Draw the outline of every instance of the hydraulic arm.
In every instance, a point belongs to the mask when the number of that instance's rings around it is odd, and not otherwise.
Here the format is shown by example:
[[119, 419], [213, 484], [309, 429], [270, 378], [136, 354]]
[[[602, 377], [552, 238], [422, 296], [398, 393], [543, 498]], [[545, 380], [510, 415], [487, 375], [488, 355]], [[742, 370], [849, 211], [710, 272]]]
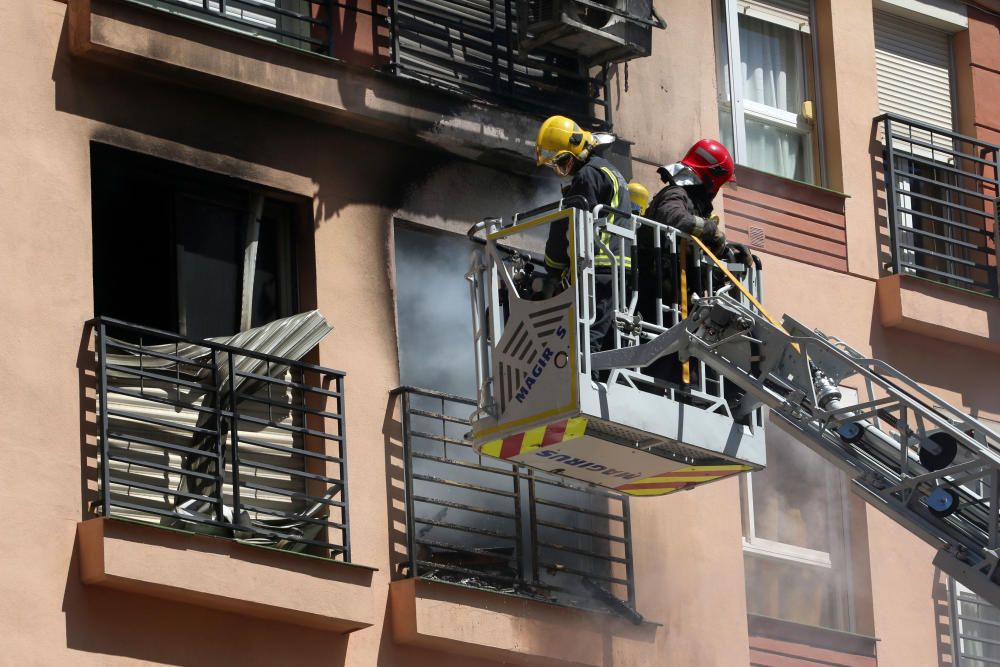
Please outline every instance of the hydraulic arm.
[[[841, 341], [809, 329], [786, 315], [782, 323], [772, 322], [762, 311], [722, 295], [696, 300], [687, 319], [647, 343], [593, 354], [590, 362], [595, 370], [646, 366], [667, 355], [699, 359], [744, 392], [733, 409], [736, 419], [762, 404], [770, 407], [772, 421], [809, 447], [846, 471], [860, 496], [939, 550], [934, 563], [995, 605], [1000, 605], [998, 501], [1000, 493], [1000, 436], [975, 419], [943, 401], [886, 363], [864, 357]], [[846, 405], [838, 385], [852, 385], [860, 390], [858, 403]]]

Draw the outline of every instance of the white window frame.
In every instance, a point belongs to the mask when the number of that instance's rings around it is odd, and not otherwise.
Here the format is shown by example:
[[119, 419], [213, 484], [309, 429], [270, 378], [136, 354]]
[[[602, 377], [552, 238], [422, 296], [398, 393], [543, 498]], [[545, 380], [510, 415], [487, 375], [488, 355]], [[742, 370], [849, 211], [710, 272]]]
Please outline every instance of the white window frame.
[[[756, 534], [753, 494], [753, 472], [740, 476], [741, 508], [744, 535], [742, 539], [743, 554], [776, 561], [821, 568], [834, 571], [834, 564], [831, 552], [809, 548], [761, 537]], [[828, 525], [830, 544], [836, 544], [839, 540], [844, 546], [844, 568], [836, 574], [845, 580], [846, 598], [838, 602], [840, 616], [846, 621], [846, 630], [853, 633], [856, 629], [855, 594], [853, 584], [853, 568], [850, 551], [851, 536], [849, 506], [849, 489], [846, 479], [841, 475], [838, 491], [841, 521], [829, 520]], [[846, 387], [839, 387], [845, 404], [849, 405], [857, 402], [858, 395], [856, 390]]]
[[[737, 164], [748, 165], [747, 156], [746, 120], [755, 121], [795, 133], [812, 141], [812, 134], [815, 130], [818, 156], [811, 156], [811, 161], [819, 165], [818, 178], [809, 178], [819, 185], [826, 185], [823, 137], [819, 122], [820, 92], [818, 76], [817, 47], [810, 25], [814, 20], [815, 8], [813, 0], [809, 0], [810, 10], [809, 24], [804, 25], [778, 8], [766, 8], [748, 4], [743, 0], [719, 0], [723, 12], [722, 21], [725, 26], [725, 35], [728, 58], [728, 71], [729, 101], [724, 100], [720, 94], [719, 105], [722, 110], [729, 111], [732, 125], [734, 158]], [[813, 61], [813, 121], [805, 121], [802, 115], [779, 109], [745, 99], [740, 70], [739, 13], [809, 35]], [[800, 71], [805, 69], [802, 49], [795, 49], [796, 66]], [[807, 164], [809, 176], [814, 176], [814, 164]]]

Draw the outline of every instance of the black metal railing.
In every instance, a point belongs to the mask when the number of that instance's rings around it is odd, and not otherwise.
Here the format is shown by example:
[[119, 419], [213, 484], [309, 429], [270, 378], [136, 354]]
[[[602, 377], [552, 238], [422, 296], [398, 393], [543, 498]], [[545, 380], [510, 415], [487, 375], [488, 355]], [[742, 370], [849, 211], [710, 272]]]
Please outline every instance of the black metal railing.
[[615, 611], [639, 623], [642, 619], [635, 611], [635, 593], [628, 497], [593, 487], [575, 486], [560, 478], [478, 454], [465, 438], [475, 401], [429, 390], [406, 387], [399, 389], [403, 436], [408, 576], [455, 583], [554, 603]]
[[882, 130], [886, 204], [892, 259], [892, 270], [898, 274], [910, 274], [937, 282], [999, 297], [997, 257], [998, 211], [997, 206], [1000, 147], [940, 128], [892, 114], [884, 114], [874, 120]]
[[[349, 3], [345, 0], [124, 0], [284, 45], [328, 56], [351, 58], [356, 44], [337, 44], [338, 40], [355, 40], [359, 36], [352, 27], [361, 13], [371, 21], [376, 52], [368, 64], [384, 65], [397, 76], [413, 79], [464, 96], [541, 115], [568, 114], [590, 128], [609, 129], [612, 123], [608, 66], [589, 66], [573, 54], [542, 49], [519, 50], [517, 0], [371, 0], [367, 3]], [[645, 25], [651, 21], [629, 16], [629, 20]]]
[[558, 113], [572, 115], [580, 122], [592, 127], [610, 128], [612, 122], [608, 66], [587, 67], [575, 56], [540, 50], [523, 52], [518, 49], [517, 0], [388, 0], [391, 24], [391, 67], [399, 75], [416, 79], [453, 92], [545, 115]]
[[336, 0], [126, 0], [132, 3], [146, 6], [209, 23], [284, 45], [324, 55], [334, 55], [334, 42], [337, 31], [337, 12], [364, 13], [384, 21], [384, 14]]
[[97, 408], [99, 497], [96, 510], [102, 515], [153, 523], [195, 532], [231, 537], [243, 542], [350, 561], [344, 405], [344, 372], [216, 342], [201, 341], [109, 318], [97, 318], [93, 323], [96, 336], [98, 396]]

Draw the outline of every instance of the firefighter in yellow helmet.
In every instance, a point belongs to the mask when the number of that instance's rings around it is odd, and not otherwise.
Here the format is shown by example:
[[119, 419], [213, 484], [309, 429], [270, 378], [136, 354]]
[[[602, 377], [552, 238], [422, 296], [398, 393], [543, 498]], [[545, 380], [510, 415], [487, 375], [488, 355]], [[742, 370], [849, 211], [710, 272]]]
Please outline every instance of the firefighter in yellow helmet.
[[632, 206], [632, 212], [644, 216], [650, 200], [650, 194], [647, 188], [637, 181], [633, 181], [628, 184], [628, 189]]
[[[619, 211], [631, 212], [632, 208], [627, 179], [610, 162], [595, 154], [595, 150], [616, 140], [612, 134], [587, 132], [571, 119], [564, 116], [551, 116], [540, 126], [536, 142], [536, 161], [539, 166], [546, 166], [562, 177], [570, 177], [571, 181], [563, 189], [564, 205], [590, 210], [600, 204]], [[590, 348], [593, 353], [609, 347], [613, 336], [614, 316], [612, 298], [612, 275], [613, 261], [599, 245], [595, 253], [595, 273], [596, 319], [591, 326]], [[563, 219], [551, 225], [545, 248], [545, 262], [551, 274], [561, 274], [569, 268], [567, 221]], [[607, 246], [611, 246], [610, 234], [604, 234], [602, 239]], [[616, 215], [610, 214], [608, 222], [613, 223]], [[625, 268], [630, 269], [630, 257]]]

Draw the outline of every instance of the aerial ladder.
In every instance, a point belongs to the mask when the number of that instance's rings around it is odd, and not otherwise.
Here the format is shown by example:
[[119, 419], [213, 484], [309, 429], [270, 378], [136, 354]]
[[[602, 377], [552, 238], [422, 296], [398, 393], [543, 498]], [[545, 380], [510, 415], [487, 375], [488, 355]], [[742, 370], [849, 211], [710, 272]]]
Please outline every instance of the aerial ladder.
[[[846, 472], [855, 493], [937, 549], [934, 564], [993, 604], [1000, 606], [1000, 435], [887, 364], [859, 353], [841, 340], [809, 328], [787, 315], [777, 321], [762, 306], [763, 271], [758, 260], [750, 267], [718, 259], [701, 241], [660, 223], [599, 206], [590, 212], [556, 203], [512, 218], [482, 220], [468, 234], [484, 246], [473, 253], [469, 272], [478, 386], [470, 439], [482, 454], [641, 497], [668, 494], [766, 466], [762, 409], [768, 409], [770, 421]], [[615, 316], [614, 346], [591, 353], [589, 341], [597, 303], [594, 257], [598, 249], [614, 257], [610, 285]], [[571, 267], [556, 280], [538, 268], [537, 254], [552, 223], [567, 220]], [[857, 400], [846, 401], [844, 387], [857, 392]], [[636, 271], [625, 271], [628, 258]]]

